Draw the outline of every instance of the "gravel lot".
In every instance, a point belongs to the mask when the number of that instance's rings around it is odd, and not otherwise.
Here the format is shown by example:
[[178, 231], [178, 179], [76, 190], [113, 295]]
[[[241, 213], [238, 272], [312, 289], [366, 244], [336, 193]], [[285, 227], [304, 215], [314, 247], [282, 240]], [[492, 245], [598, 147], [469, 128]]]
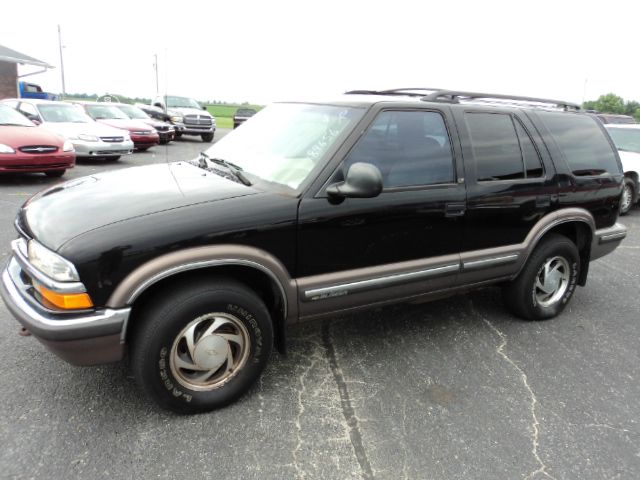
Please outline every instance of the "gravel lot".
[[[640, 208], [623, 218], [630, 235], [615, 253], [592, 264], [588, 286], [578, 289], [569, 308], [555, 321], [532, 323], [513, 318], [503, 310], [498, 289], [489, 289], [428, 304], [395, 306], [293, 328], [287, 356], [275, 354], [263, 378], [250, 394], [226, 409], [198, 416], [178, 416], [159, 410], [138, 391], [125, 363], [89, 368], [72, 367], [45, 350], [35, 339], [18, 336], [18, 324], [0, 303], [0, 462], [1, 478], [103, 478], [346, 479], [350, 478], [509, 479], [640, 479], [640, 336], [638, 283], [640, 270]], [[15, 234], [11, 223], [20, 205], [32, 194], [57, 181], [40, 175], [0, 177], [0, 255], [5, 259]], [[206, 146], [196, 139], [180, 141], [114, 163], [86, 162], [64, 175], [67, 179], [105, 170], [193, 157]]]

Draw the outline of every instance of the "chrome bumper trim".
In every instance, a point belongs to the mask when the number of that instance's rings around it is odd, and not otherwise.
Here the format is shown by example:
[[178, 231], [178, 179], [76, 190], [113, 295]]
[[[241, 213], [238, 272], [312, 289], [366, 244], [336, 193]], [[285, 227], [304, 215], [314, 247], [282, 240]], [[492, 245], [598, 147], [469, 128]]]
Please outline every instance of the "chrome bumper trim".
[[51, 341], [59, 341], [85, 339], [108, 335], [121, 334], [130, 314], [131, 308], [113, 309], [106, 309], [76, 314], [55, 315], [45, 310], [40, 310], [25, 299], [19, 287], [20, 279], [11, 274], [10, 268], [11, 262], [3, 270], [0, 285], [0, 293], [7, 307], [20, 323], [37, 337]]

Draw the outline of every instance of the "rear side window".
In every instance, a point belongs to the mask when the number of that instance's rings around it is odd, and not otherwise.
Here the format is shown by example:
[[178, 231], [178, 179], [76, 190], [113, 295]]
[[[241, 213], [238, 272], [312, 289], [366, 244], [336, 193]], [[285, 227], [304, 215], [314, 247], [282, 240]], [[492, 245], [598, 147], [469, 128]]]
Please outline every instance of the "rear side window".
[[564, 113], [540, 112], [538, 114], [547, 127], [567, 162], [573, 174], [579, 176], [599, 175], [606, 173], [621, 173], [613, 148], [597, 123], [597, 120], [589, 116]]
[[531, 139], [519, 120], [515, 119], [509, 114], [469, 112], [464, 115], [469, 132], [476, 165], [476, 181], [516, 180], [534, 177], [540, 177], [544, 174], [540, 157]]

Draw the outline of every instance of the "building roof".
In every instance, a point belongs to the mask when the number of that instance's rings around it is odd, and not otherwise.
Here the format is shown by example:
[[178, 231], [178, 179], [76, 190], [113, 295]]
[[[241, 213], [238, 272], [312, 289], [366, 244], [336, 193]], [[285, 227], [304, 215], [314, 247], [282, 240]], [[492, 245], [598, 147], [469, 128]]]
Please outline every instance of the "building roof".
[[4, 62], [30, 65], [39, 66], [47, 68], [54, 68], [53, 66], [43, 61], [34, 58], [16, 51], [4, 46], [0, 45], [0, 62]]

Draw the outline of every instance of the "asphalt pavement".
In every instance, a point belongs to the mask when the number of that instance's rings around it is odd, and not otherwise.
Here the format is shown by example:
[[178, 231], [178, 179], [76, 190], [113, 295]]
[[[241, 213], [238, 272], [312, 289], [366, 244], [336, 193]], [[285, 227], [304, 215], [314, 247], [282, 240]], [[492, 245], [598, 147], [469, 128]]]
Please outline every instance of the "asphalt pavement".
[[[275, 353], [263, 377], [247, 396], [226, 409], [194, 416], [178, 416], [161, 410], [147, 400], [134, 383], [126, 362], [98, 367], [72, 367], [44, 349], [33, 337], [18, 336], [18, 324], [0, 303], [0, 478], [73, 479], [131, 478], [306, 479], [640, 479], [640, 330], [638, 285], [640, 278], [640, 208], [621, 220], [629, 227], [629, 236], [615, 253], [592, 263], [587, 287], [578, 288], [570, 305], [560, 317], [546, 322], [527, 322], [512, 317], [503, 309], [498, 289], [492, 288], [431, 303], [392, 306], [292, 328], [286, 357]], [[19, 207], [30, 195], [61, 180], [34, 174], [0, 178], [0, 255], [6, 260], [14, 233], [12, 222]], [[83, 162], [64, 176], [68, 179], [110, 169], [192, 158], [207, 145], [194, 138], [155, 148], [114, 163]]]

